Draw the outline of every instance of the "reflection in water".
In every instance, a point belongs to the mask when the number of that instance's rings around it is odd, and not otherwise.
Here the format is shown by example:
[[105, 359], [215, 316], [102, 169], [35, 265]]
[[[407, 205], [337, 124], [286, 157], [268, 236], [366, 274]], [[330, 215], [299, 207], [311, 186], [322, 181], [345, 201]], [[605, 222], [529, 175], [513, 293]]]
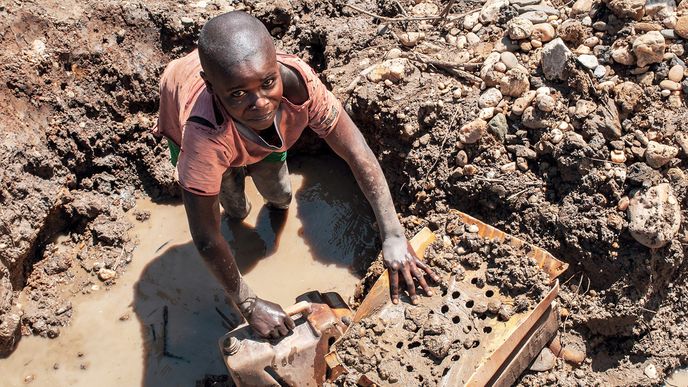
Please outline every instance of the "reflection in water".
[[[192, 386], [207, 374], [226, 374], [218, 352], [217, 340], [240, 320], [225, 301], [221, 287], [202, 263], [190, 238], [184, 210], [181, 205], [165, 206], [139, 200], [137, 208], [152, 211], [151, 220], [136, 225], [132, 232], [140, 241], [131, 264], [113, 287], [87, 296], [77, 295], [72, 300], [74, 315], [71, 326], [63, 328], [60, 336], [53, 340], [31, 337], [23, 338], [14, 354], [7, 359], [0, 360], [0, 386], [25, 386], [24, 377], [34, 376], [31, 386]], [[295, 297], [309, 290], [338, 291], [346, 299], [352, 294], [357, 279], [349, 269], [353, 261], [376, 254], [378, 236], [372, 226], [373, 216], [345, 164], [338, 160], [305, 158], [290, 162], [295, 198], [291, 208], [282, 219], [261, 206], [262, 200], [249, 180], [247, 192], [253, 204], [253, 211], [242, 224], [223, 223], [223, 231], [237, 253], [247, 279], [258, 295], [286, 306], [294, 302]], [[167, 308], [167, 338], [163, 337], [165, 308]]]

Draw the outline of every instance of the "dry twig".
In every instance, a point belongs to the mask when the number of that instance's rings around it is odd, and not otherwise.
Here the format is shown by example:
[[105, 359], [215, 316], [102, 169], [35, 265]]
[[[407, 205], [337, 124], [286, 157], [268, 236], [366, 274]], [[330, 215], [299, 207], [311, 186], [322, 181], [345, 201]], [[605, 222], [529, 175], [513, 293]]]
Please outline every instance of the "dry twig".
[[378, 19], [382, 20], [386, 22], [403, 22], [412, 21], [435, 20], [443, 18], [438, 15], [434, 16], [412, 17], [406, 17], [398, 18], [382, 16], [365, 10], [350, 4], [343, 5], [352, 9], [356, 11]]

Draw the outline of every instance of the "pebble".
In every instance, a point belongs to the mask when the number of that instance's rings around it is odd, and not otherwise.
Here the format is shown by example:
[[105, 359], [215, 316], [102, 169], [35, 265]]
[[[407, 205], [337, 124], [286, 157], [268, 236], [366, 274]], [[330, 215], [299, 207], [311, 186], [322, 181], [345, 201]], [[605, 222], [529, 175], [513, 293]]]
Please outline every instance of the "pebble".
[[524, 110], [531, 104], [536, 95], [536, 91], [527, 91], [524, 95], [520, 97], [515, 100], [512, 106], [512, 113], [519, 115], [523, 114]]
[[480, 12], [475, 12], [468, 15], [464, 18], [463, 26], [465, 30], [471, 31], [478, 23], [479, 22]]
[[461, 127], [459, 134], [459, 140], [464, 144], [471, 144], [477, 142], [481, 137], [487, 126], [487, 122], [482, 119], [478, 118]]
[[674, 30], [676, 34], [682, 38], [687, 39], [688, 39], [688, 15], [678, 17], [675, 23]]
[[488, 123], [488, 128], [491, 133], [499, 140], [503, 143], [505, 142], [506, 135], [508, 127], [506, 116], [501, 113], [497, 113]]
[[548, 347], [545, 347], [536, 358], [530, 366], [530, 371], [541, 372], [551, 370], [556, 364], [557, 357], [554, 354]]
[[612, 162], [617, 163], [625, 163], [626, 159], [625, 151], [621, 150], [612, 150], [611, 153], [610, 158]]
[[628, 210], [629, 221], [628, 228], [631, 235], [634, 239], [645, 246], [652, 248], [659, 248], [670, 242], [677, 235], [681, 221], [680, 206], [668, 182], [638, 191], [630, 200]]
[[518, 60], [515, 55], [511, 52], [507, 51], [501, 53], [500, 58], [501, 62], [505, 64], [508, 70], [516, 67], [520, 65], [519, 64]]
[[594, 76], [598, 78], [602, 78], [606, 75], [607, 71], [606, 67], [601, 65], [598, 65], [594, 70], [593, 72]]
[[556, 36], [556, 32], [554, 28], [551, 24], [547, 23], [541, 23], [533, 26], [532, 31], [532, 35], [533, 39], [539, 40], [541, 42], [545, 43], [550, 41]]
[[194, 23], [194, 20], [190, 17], [185, 16], [180, 18], [181, 23], [185, 25], [189, 25]]
[[422, 41], [425, 37], [425, 32], [418, 32], [412, 31], [410, 32], [405, 32], [398, 35], [400, 43], [406, 47], [413, 47]]
[[645, 156], [647, 164], [653, 168], [657, 169], [660, 168], [666, 164], [672, 159], [678, 155], [678, 148], [673, 146], [669, 145], [662, 144], [655, 141], [649, 141], [645, 152]]
[[681, 82], [683, 78], [685, 70], [685, 67], [680, 65], [673, 65], [669, 71], [668, 75], [668, 79], [674, 82]]
[[404, 78], [407, 60], [403, 58], [395, 58], [386, 60], [381, 63], [374, 66], [367, 74], [367, 78], [372, 82], [379, 82], [383, 81], [398, 82]]
[[531, 11], [529, 12], [525, 12], [518, 17], [528, 20], [534, 24], [547, 22], [548, 16], [545, 12], [539, 11]]
[[533, 39], [535, 40], [531, 40], [530, 43], [533, 48], [538, 48], [542, 47], [543, 43], [539, 40]]
[[476, 225], [474, 224], [472, 224], [467, 227], [467, 231], [470, 233], [475, 233], [479, 232], [479, 227]]
[[494, 88], [489, 88], [480, 96], [478, 100], [478, 104], [480, 108], [491, 107], [496, 107], [502, 99], [502, 93], [498, 89]]
[[660, 95], [665, 98], [670, 96], [671, 94], [671, 90], [663, 89], [662, 91], [661, 89]]
[[107, 281], [114, 278], [116, 274], [117, 273], [113, 270], [103, 268], [98, 271], [98, 275], [99, 279], [103, 281]]
[[628, 196], [623, 196], [619, 201], [617, 205], [617, 209], [621, 211], [625, 211], [628, 207], [630, 202]]
[[490, 119], [494, 116], [495, 112], [495, 108], [493, 107], [487, 107], [489, 108], [484, 108], [479, 110], [478, 118], [485, 120], [489, 120]]
[[549, 95], [543, 94], [541, 94], [536, 97], [536, 102], [538, 109], [544, 112], [549, 112], [553, 111], [556, 104], [556, 102], [554, 98]]
[[509, 4], [509, 0], [487, 0], [483, 5], [480, 11], [479, 21], [484, 24], [487, 24], [496, 22], [500, 14], [501, 9], [505, 7]]
[[592, 26], [592, 20], [590, 16], [585, 16], [581, 21], [581, 23], [585, 26], [589, 27]]
[[602, 32], [606, 31], [607, 27], [607, 26], [606, 22], [602, 21], [597, 21], [593, 23], [592, 24], [592, 28], [597, 31], [602, 31]]
[[649, 364], [646, 368], [645, 366], [644, 372], [647, 377], [651, 379], [656, 379], [658, 375], [658, 373], [655, 365], [653, 364]]
[[469, 34], [466, 34], [467, 43], [470, 45], [474, 45], [480, 42], [481, 40], [475, 33], [471, 32], [467, 33]]
[[562, 130], [555, 128], [550, 133], [550, 142], [555, 145], [561, 142], [564, 136]]
[[590, 12], [591, 8], [592, 8], [593, 0], [576, 0], [571, 9], [571, 13], [574, 15], [586, 14]]
[[587, 55], [582, 55], [578, 56], [578, 60], [581, 64], [589, 69], [593, 69], [599, 65], [599, 63], [597, 59], [598, 58], [593, 55], [589, 55], [585, 54]]
[[501, 62], [499, 62], [494, 65], [494, 70], [499, 72], [504, 73], [506, 72], [507, 68], [505, 64]]
[[512, 40], [522, 40], [530, 37], [533, 32], [534, 28], [533, 23], [529, 20], [523, 18], [517, 17], [509, 21], [507, 25], [507, 32], [509, 36]]
[[637, 59], [637, 67], [643, 67], [649, 64], [662, 62], [665, 48], [665, 41], [663, 36], [658, 31], [650, 31], [636, 38], [633, 43], [633, 51]]
[[566, 63], [573, 54], [571, 52], [565, 44], [560, 38], [557, 38], [548, 43], [542, 48], [541, 55], [541, 62], [543, 73], [548, 80], [558, 79], [563, 80], [566, 76]]
[[600, 39], [598, 37], [594, 36], [591, 37], [587, 38], [583, 41], [583, 43], [584, 45], [589, 47], [592, 48], [596, 46], [600, 43]]
[[660, 32], [665, 39], [677, 39], [677, 37], [678, 37], [673, 29], [662, 29]]
[[522, 42], [519, 46], [522, 51], [528, 52], [532, 50], [532, 44], [529, 42]]
[[677, 82], [666, 79], [662, 81], [661, 81], [659, 85], [663, 90], [667, 90], [674, 91], [681, 90], [681, 85]]
[[627, 65], [631, 65], [635, 64], [635, 57], [631, 51], [629, 47], [626, 42], [618, 43], [621, 41], [617, 41], [612, 45], [611, 52], [612, 59], [616, 62], [620, 64]]
[[529, 90], [530, 84], [528, 74], [519, 69], [511, 69], [502, 77], [499, 84], [502, 94], [507, 96], [518, 97], [522, 95]]

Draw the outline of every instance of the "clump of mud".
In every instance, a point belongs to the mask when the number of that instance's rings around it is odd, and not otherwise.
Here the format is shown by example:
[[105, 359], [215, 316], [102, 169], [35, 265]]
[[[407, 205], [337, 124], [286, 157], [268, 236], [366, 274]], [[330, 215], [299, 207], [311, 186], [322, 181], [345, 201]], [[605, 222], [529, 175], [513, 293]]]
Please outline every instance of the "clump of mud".
[[446, 218], [446, 225], [438, 230], [439, 239], [427, 248], [426, 260], [441, 278], [440, 283], [433, 285], [433, 297], [422, 297], [418, 306], [406, 302], [387, 306], [379, 313], [353, 324], [344, 337], [335, 346], [338, 356], [351, 373], [343, 376], [334, 383], [345, 385], [355, 379], [364, 377], [378, 384], [390, 385], [438, 385], [440, 381], [462, 357], [469, 358], [473, 349], [479, 347], [497, 321], [508, 321], [517, 313], [526, 313], [543, 298], [548, 289], [549, 278], [528, 255], [526, 248], [517, 248], [477, 235], [478, 227], [465, 224], [455, 215]]

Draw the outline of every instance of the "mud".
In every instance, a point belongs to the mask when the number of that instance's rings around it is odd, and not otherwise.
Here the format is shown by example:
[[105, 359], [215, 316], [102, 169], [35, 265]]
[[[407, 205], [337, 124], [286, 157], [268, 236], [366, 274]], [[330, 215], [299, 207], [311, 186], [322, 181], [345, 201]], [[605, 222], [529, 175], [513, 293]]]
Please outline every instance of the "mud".
[[[89, 295], [79, 292], [66, 296], [68, 309], [49, 310], [55, 316], [69, 315], [69, 326], [61, 327], [59, 337], [49, 341], [36, 337], [24, 337], [11, 357], [0, 361], [3, 386], [22, 386], [28, 376], [36, 386], [63, 385], [142, 385], [189, 386], [209, 375], [216, 375], [208, 379], [227, 380], [226, 370], [218, 351], [217, 340], [242, 320], [226, 302], [221, 287], [206, 268], [190, 240], [183, 206], [154, 204], [148, 199], [139, 199], [126, 219], [135, 225], [127, 234], [138, 242], [126, 271], [109, 280], [115, 285], [107, 286], [78, 268], [71, 268], [75, 276], [87, 277]], [[372, 214], [361, 192], [352, 186], [353, 178], [344, 163], [333, 156], [297, 158], [290, 162], [295, 199], [279, 232], [275, 233], [268, 211], [261, 207], [262, 199], [251, 182], [247, 180], [247, 195], [254, 205], [253, 210], [241, 225], [224, 223], [223, 233], [237, 250], [237, 258], [247, 279], [258, 295], [286, 306], [293, 304], [296, 297], [309, 290], [337, 291], [345, 298], [351, 297], [358, 279], [356, 260], [378, 252]], [[53, 243], [60, 248], [71, 245], [63, 236]], [[162, 310], [167, 310], [167, 339], [163, 335], [165, 322]], [[330, 176], [315, 183], [313, 179], [320, 176]]]
[[[584, 29], [599, 39], [596, 51], [608, 74], [599, 80], [576, 64], [569, 79], [560, 82], [547, 80], [540, 64], [541, 48], [507, 42], [528, 75], [531, 90], [547, 86], [556, 103], [553, 111], [520, 116], [514, 113], [515, 100], [508, 95], [495, 109], [507, 119], [502, 132], [482, 131], [479, 140], [467, 144], [463, 127], [479, 116], [478, 99], [483, 90], [472, 78], [439, 65], [444, 62], [461, 63], [473, 77], [482, 76], [480, 66], [498, 45], [518, 7], [504, 7], [494, 23], [471, 26], [471, 44], [457, 42], [470, 35], [465, 23], [482, 4], [456, 1], [445, 24], [413, 21], [389, 23], [357, 12], [337, 1], [220, 2], [120, 1], [23, 1], [0, 5], [0, 82], [0, 127], [0, 296], [0, 352], [6, 357], [23, 335], [59, 336], [78, 308], [66, 294], [93, 292], [92, 285], [105, 286], [113, 271], [117, 277], [129, 265], [133, 244], [123, 234], [134, 197], [144, 195], [159, 200], [177, 195], [165, 144], [148, 133], [156, 119], [158, 76], [168, 61], [192, 49], [200, 27], [208, 18], [231, 9], [246, 9], [266, 22], [281, 49], [301, 56], [317, 69], [362, 130], [383, 167], [409, 237], [423, 225], [438, 230], [453, 207], [544, 248], [571, 265], [562, 278], [562, 330], [586, 350], [586, 361], [578, 369], [558, 361], [553, 371], [525, 374], [521, 384], [657, 384], [688, 359], [686, 229], [687, 205], [685, 121], [688, 116], [683, 90], [664, 93], [659, 84], [675, 63], [686, 61], [686, 41], [667, 38], [665, 55], [675, 55], [643, 70], [609, 60], [609, 51], [632, 43], [648, 24], [670, 28], [648, 13], [643, 23], [618, 17], [599, 1], [587, 14], [603, 31], [588, 27], [558, 28], [559, 34], [573, 44]], [[681, 211], [679, 232], [664, 246], [655, 250], [641, 245], [629, 231], [628, 202], [636, 193], [667, 182]], [[443, 9], [447, 1], [366, 2], [355, 2], [358, 7], [385, 17], [403, 17], [418, 6]], [[405, 62], [402, 79], [374, 82], [360, 72], [401, 53]], [[646, 163], [649, 141], [675, 146], [679, 153], [657, 169]], [[361, 266], [370, 268], [356, 294], [359, 300], [382, 271], [381, 260], [363, 256]], [[322, 150], [323, 144], [308, 134], [294, 151]], [[561, 2], [551, 2], [563, 19], [584, 18]], [[643, 370], [651, 364], [657, 371], [656, 379], [648, 378]], [[57, 234], [67, 234], [68, 244], [54, 243]], [[421, 54], [438, 61], [435, 65], [417, 59]], [[408, 36], [425, 36], [409, 46]], [[621, 151], [622, 161], [609, 161]], [[486, 71], [484, 83], [494, 82]]]
[[522, 316], [532, 310], [549, 289], [549, 278], [528, 255], [526, 248], [517, 248], [479, 236], [477, 227], [464, 224], [456, 215], [448, 215], [436, 232], [438, 239], [428, 247], [425, 256], [428, 263], [441, 278], [440, 283], [433, 285], [433, 297], [422, 297], [418, 306], [412, 306], [407, 300], [397, 305], [388, 305], [383, 310], [352, 325], [348, 332], [334, 345], [338, 356], [350, 372], [336, 380], [334, 385], [354, 385], [362, 376], [379, 385], [440, 385], [442, 380], [457, 362], [476, 363], [484, 355], [492, 340], [501, 340], [490, 334], [495, 329], [504, 328], [515, 315]]

